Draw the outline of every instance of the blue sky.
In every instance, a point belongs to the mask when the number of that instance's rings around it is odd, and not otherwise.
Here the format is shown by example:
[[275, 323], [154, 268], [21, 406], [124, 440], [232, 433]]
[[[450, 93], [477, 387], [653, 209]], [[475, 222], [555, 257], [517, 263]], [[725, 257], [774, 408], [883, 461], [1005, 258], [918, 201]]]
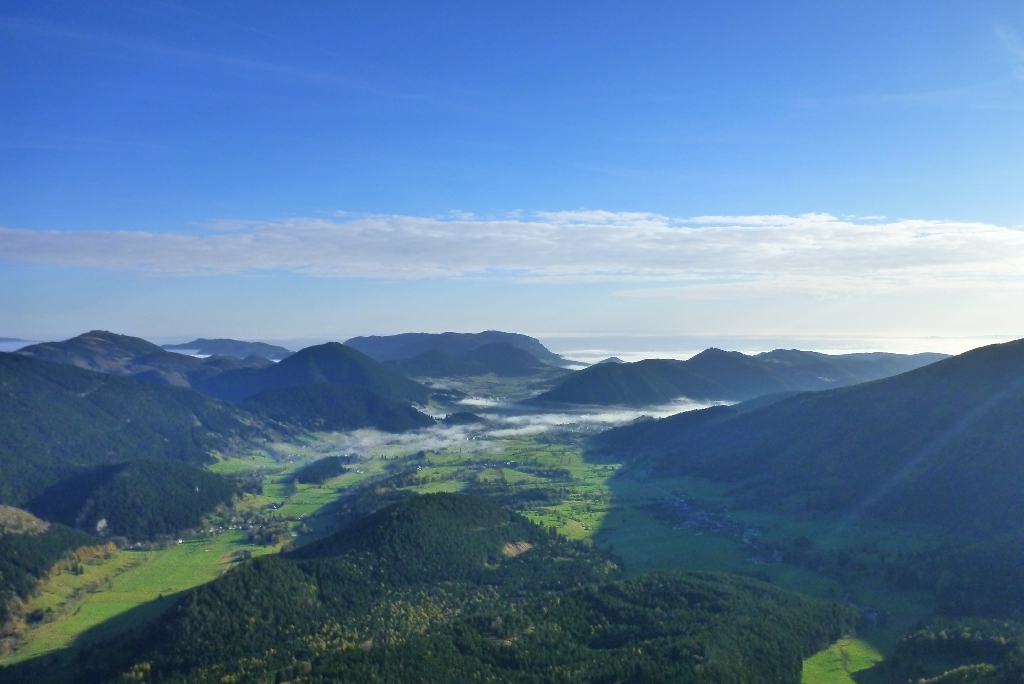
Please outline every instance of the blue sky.
[[1024, 121], [1024, 6], [1017, 2], [458, 3], [8, 2], [0, 10], [0, 300], [4, 335], [52, 339], [99, 327], [160, 339], [217, 335], [267, 339], [321, 339], [412, 330], [510, 328], [550, 339], [645, 334], [731, 341], [745, 336], [828, 347], [828, 340], [957, 350], [970, 340], [1024, 336]]

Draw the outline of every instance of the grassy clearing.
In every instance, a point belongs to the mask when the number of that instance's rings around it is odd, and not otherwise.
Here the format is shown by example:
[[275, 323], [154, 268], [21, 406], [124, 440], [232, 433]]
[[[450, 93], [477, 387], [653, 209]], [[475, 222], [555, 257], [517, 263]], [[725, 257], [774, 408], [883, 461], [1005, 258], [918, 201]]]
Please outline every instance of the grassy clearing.
[[209, 539], [192, 540], [153, 551], [121, 551], [106, 561], [85, 565], [84, 575], [62, 572], [44, 584], [40, 593], [28, 603], [31, 610], [51, 608], [57, 615], [55, 619], [30, 629], [27, 641], [2, 663], [13, 663], [66, 647], [87, 634], [87, 641], [94, 641], [140, 625], [154, 618], [171, 605], [171, 596], [213, 579], [230, 567], [232, 553], [239, 548], [249, 549], [253, 555], [274, 552], [272, 547], [252, 547], [244, 544], [241, 532], [231, 532]]
[[828, 648], [805, 660], [801, 680], [803, 684], [857, 684], [851, 675], [871, 668], [883, 660], [883, 656], [871, 643], [859, 638], [841, 639]]

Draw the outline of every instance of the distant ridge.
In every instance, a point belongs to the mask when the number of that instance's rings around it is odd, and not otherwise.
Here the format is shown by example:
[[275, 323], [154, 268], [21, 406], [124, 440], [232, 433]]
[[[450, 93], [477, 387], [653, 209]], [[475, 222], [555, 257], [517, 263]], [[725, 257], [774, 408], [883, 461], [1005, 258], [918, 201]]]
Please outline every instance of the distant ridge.
[[489, 343], [455, 357], [438, 350], [429, 350], [410, 359], [384, 362], [388, 366], [413, 377], [441, 377], [478, 376], [490, 373], [503, 377], [525, 377], [560, 371], [540, 361], [530, 353], [506, 343]]
[[594, 439], [594, 448], [641, 461], [657, 471], [700, 476], [737, 483], [736, 491], [752, 506], [797, 506], [806, 510], [855, 511], [892, 520], [932, 523], [966, 531], [1013, 529], [1024, 524], [1024, 405], [1024, 340], [984, 347], [892, 377], [830, 391], [780, 395], [730, 407], [720, 406], [606, 431]]
[[211, 378], [227, 370], [259, 368], [273, 364], [265, 358], [252, 357], [242, 360], [221, 356], [202, 359], [166, 350], [144, 339], [100, 330], [94, 330], [64, 341], [34, 344], [18, 350], [16, 354], [100, 372], [131, 377], [145, 382], [191, 388], [204, 391]]
[[832, 356], [818, 353], [793, 350], [778, 350], [753, 356], [711, 348], [686, 361], [651, 359], [630, 363], [600, 363], [569, 375], [552, 389], [535, 397], [531, 402], [585, 405], [647, 405], [663, 403], [682, 397], [700, 401], [741, 401], [776, 392], [821, 390], [861, 383], [914, 369], [946, 357], [939, 354], [898, 355], [881, 353]]
[[448, 332], [436, 334], [428, 333], [408, 333], [386, 336], [366, 336], [350, 338], [345, 344], [362, 352], [379, 361], [398, 360], [408, 359], [432, 350], [440, 351], [450, 356], [457, 357], [489, 344], [501, 343], [508, 344], [529, 353], [543, 363], [561, 367], [569, 362], [545, 347], [536, 339], [522, 334], [497, 331], [485, 331], [480, 333], [462, 333]]
[[221, 338], [213, 339], [200, 338], [187, 343], [168, 345], [162, 345], [163, 349], [172, 351], [179, 350], [194, 351], [199, 354], [206, 355], [216, 355], [244, 359], [253, 356], [261, 357], [271, 360], [280, 360], [292, 354], [292, 351], [282, 347], [261, 342], [252, 342]]

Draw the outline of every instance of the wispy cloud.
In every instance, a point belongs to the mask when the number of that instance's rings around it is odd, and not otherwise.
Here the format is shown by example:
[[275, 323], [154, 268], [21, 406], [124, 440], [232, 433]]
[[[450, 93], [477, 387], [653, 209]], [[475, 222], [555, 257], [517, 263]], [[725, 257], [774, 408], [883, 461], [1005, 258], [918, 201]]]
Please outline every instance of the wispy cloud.
[[1014, 75], [1020, 80], [1024, 80], [1024, 41], [1020, 36], [1012, 27], [1005, 25], [996, 26], [996, 34], [1005, 50], [1015, 64]]
[[925, 220], [840, 219], [827, 214], [730, 216], [705, 216], [677, 219], [655, 214], [581, 211], [540, 213], [533, 216], [499, 219], [374, 216], [335, 219], [301, 218], [271, 222], [218, 222], [196, 232], [92, 231], [69, 232], [0, 228], [0, 260], [139, 272], [167, 276], [285, 271], [320, 277], [402, 279], [488, 277], [550, 282], [661, 283], [657, 288], [638, 293], [652, 295], [728, 296], [753, 291], [867, 292], [910, 287], [968, 288], [1020, 286], [1024, 272], [1024, 231], [992, 224]]

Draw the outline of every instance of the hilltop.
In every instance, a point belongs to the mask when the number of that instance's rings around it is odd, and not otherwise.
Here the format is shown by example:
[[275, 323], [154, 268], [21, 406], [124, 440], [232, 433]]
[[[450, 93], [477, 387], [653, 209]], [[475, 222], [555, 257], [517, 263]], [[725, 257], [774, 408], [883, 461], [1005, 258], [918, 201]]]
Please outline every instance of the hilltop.
[[212, 379], [205, 390], [211, 396], [236, 401], [248, 398], [265, 391], [327, 382], [368, 388], [390, 401], [426, 403], [430, 392], [426, 387], [385, 366], [353, 348], [334, 342], [305, 348], [277, 363], [259, 369], [240, 369], [227, 371]]
[[[567, 667], [582, 681], [773, 681], [798, 684], [802, 658], [851, 628], [857, 615], [837, 605], [788, 593], [751, 579], [715, 574], [659, 574], [622, 581], [617, 559], [586, 544], [570, 542], [493, 503], [463, 495], [437, 494], [410, 497], [355, 522], [351, 527], [293, 553], [255, 559], [184, 596], [149, 628], [92, 647], [77, 657], [72, 681], [80, 684], [129, 679], [137, 672], [165, 682], [276, 681], [487, 681], [528, 682], [561, 680]], [[31, 661], [4, 671], [11, 682], [38, 681], [39, 671]]]
[[795, 506], [804, 510], [852, 511], [889, 520], [936, 523], [951, 529], [989, 531], [1024, 525], [1024, 460], [1021, 449], [1024, 431], [1024, 340], [981, 348], [896, 376], [837, 390], [781, 395], [752, 406], [717, 407], [610, 430], [594, 439], [594, 448], [638, 460], [659, 472], [702, 476], [734, 483], [747, 503], [756, 506]]
[[280, 360], [292, 354], [292, 351], [282, 347], [261, 342], [252, 342], [221, 338], [213, 339], [199, 338], [190, 342], [179, 344], [162, 345], [162, 349], [174, 351], [192, 351], [198, 354], [212, 356], [223, 356], [244, 359], [253, 356], [260, 357], [271, 360]]
[[437, 334], [423, 333], [406, 333], [388, 336], [369, 336], [355, 337], [345, 341], [346, 345], [356, 349], [379, 361], [392, 361], [409, 359], [429, 351], [438, 351], [452, 357], [458, 357], [485, 345], [494, 344], [507, 344], [527, 352], [540, 361], [546, 364], [561, 367], [567, 363], [562, 357], [552, 352], [536, 339], [522, 334], [493, 331], [486, 331], [479, 333], [461, 333], [449, 332]]
[[533, 398], [533, 403], [592, 405], [626, 405], [639, 406], [663, 403], [682, 397], [699, 401], [741, 401], [778, 392], [822, 390], [862, 383], [920, 367], [946, 357], [936, 354], [901, 355], [881, 353], [832, 356], [818, 353], [793, 350], [778, 350], [753, 356], [711, 348], [685, 361], [658, 359], [650, 359], [632, 363], [601, 363], [568, 375], [552, 389]]

